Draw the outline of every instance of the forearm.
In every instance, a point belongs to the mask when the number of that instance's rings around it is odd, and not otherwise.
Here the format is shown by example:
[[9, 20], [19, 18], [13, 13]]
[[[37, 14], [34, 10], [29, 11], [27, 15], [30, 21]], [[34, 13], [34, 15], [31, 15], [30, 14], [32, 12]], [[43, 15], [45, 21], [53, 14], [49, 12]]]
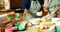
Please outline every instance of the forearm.
[[23, 0], [22, 8], [23, 12], [26, 8], [28, 0]]
[[47, 7], [44, 5], [43, 4], [43, 8], [44, 12], [43, 10], [43, 16], [46, 16], [49, 11]]
[[44, 3], [43, 8], [45, 12], [48, 12], [49, 11], [47, 5], [48, 0], [44, 0]]
[[48, 12], [49, 11], [47, 7], [43, 7], [44, 11], [44, 12]]
[[0, 15], [0, 19], [3, 19], [7, 17], [7, 16], [11, 16], [14, 15], [14, 12], [9, 12], [11, 13], [7, 13]]
[[54, 8], [56, 9], [54, 10], [56, 14], [59, 10], [60, 8], [60, 7], [56, 7], [58, 8]]
[[48, 0], [44, 0], [44, 4], [45, 8], [47, 8], [47, 4]]

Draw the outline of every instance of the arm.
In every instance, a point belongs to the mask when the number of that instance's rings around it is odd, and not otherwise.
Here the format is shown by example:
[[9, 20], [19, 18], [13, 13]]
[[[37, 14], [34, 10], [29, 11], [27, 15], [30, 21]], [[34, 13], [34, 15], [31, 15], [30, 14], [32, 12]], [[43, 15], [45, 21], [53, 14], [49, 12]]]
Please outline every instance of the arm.
[[[23, 0], [22, 9], [23, 10], [25, 15], [29, 14], [28, 13], [28, 9], [30, 4], [30, 0]], [[29, 2], [29, 6], [28, 4]]]
[[44, 5], [43, 6], [44, 12], [48, 12], [48, 9], [47, 4], [48, 0], [44, 0]]
[[49, 11], [47, 5], [47, 1], [49, 0], [44, 0], [43, 11], [44, 9], [43, 14], [43, 16], [46, 16]]
[[28, 0], [23, 0], [22, 8], [23, 12], [26, 8]]
[[[10, 15], [14, 15], [14, 12], [9, 12], [11, 13], [8, 13], [0, 15], [0, 24], [1, 22], [0, 26], [2, 27], [5, 27], [5, 25], [12, 22], [13, 21], [8, 21], [6, 17]], [[2, 26], [1, 25], [2, 23]]]
[[56, 9], [54, 10], [56, 14], [59, 10], [60, 8], [60, 7], [56, 7], [58, 8], [54, 8]]
[[56, 8], [55, 9], [51, 14], [50, 13], [51, 17], [55, 17], [56, 16], [55, 12], [56, 14], [58, 12], [60, 8], [58, 7]]
[[14, 15], [14, 12], [9, 12], [11, 13], [5, 13], [7, 14], [0, 15], [0, 21], [3, 20], [5, 19], [3, 18], [5, 18], [10, 15], [12, 15], [10, 16]]
[[58, 12], [60, 8], [59, 7], [55, 8], [55, 10], [50, 14], [54, 14]]

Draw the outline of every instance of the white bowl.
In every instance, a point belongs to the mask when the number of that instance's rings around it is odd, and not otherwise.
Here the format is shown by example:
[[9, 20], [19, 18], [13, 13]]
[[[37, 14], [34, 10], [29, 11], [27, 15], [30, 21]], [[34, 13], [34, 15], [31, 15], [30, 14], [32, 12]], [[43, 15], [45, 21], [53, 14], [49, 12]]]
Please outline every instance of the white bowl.
[[42, 10], [41, 12], [37, 12], [36, 15], [38, 16], [42, 16]]

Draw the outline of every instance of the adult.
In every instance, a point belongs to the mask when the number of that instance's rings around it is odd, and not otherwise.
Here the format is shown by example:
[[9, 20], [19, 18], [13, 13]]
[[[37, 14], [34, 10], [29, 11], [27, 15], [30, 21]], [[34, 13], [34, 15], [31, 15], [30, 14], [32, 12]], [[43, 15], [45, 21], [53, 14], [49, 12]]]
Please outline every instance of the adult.
[[[31, 17], [30, 18], [37, 18], [38, 16], [35, 15], [36, 14], [36, 12], [38, 12], [40, 11], [43, 10], [43, 6], [42, 5], [44, 4], [44, 0], [23, 0], [23, 5], [22, 5], [22, 9], [24, 12], [25, 15], [28, 15], [28, 17], [27, 18]], [[36, 3], [36, 1], [39, 1]], [[29, 13], [30, 15], [28, 15]], [[33, 3], [34, 3], [34, 4]], [[35, 13], [35, 14], [34, 13]]]

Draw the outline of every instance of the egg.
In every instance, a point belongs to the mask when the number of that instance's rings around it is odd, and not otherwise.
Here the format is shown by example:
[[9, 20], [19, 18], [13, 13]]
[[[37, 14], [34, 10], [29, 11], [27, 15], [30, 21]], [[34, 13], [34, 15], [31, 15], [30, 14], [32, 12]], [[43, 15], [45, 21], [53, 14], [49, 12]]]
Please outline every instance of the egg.
[[41, 11], [42, 12], [37, 12], [36, 15], [38, 16], [42, 16], [43, 12]]

